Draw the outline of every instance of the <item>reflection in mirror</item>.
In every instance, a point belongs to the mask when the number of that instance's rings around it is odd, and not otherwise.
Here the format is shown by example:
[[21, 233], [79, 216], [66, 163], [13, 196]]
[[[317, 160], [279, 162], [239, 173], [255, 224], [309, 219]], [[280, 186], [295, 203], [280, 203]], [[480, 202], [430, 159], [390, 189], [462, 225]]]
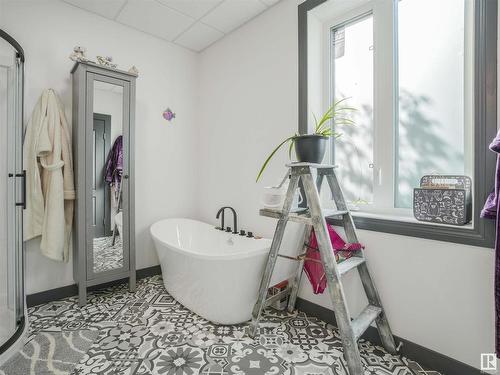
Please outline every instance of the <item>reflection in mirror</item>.
[[94, 81], [94, 101], [93, 106], [94, 110], [93, 125], [93, 155], [92, 208], [93, 212], [92, 221], [94, 238], [93, 243], [93, 269], [94, 273], [123, 268], [123, 228], [122, 195], [123, 147], [122, 140], [123, 120], [123, 87], [100, 81]]

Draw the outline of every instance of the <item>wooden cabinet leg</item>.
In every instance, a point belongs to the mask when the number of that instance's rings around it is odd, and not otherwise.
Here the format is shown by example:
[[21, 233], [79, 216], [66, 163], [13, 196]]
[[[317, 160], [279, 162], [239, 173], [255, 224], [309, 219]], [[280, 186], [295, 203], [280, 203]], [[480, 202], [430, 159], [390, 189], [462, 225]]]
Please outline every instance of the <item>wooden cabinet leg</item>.
[[86, 285], [84, 282], [80, 282], [78, 285], [79, 304], [80, 307], [84, 307], [86, 305], [87, 301], [87, 290]]
[[133, 293], [134, 292], [136, 291], [136, 275], [135, 271], [131, 271], [131, 273], [129, 279], [129, 291]]

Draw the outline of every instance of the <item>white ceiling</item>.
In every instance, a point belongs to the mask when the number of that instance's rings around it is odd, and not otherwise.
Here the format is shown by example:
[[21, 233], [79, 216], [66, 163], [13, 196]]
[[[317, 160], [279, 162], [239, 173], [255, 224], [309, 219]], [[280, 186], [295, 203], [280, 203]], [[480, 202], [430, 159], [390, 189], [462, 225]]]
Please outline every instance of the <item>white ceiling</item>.
[[216, 41], [245, 23], [281, 0], [61, 0], [67, 3], [117, 22], [195, 51], [201, 51]]

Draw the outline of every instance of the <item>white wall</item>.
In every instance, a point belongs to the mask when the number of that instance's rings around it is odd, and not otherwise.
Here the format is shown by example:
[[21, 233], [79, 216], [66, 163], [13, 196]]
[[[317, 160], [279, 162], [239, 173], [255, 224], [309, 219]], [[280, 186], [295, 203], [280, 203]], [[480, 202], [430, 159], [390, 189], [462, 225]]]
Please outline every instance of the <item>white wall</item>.
[[0, 0], [0, 25], [3, 25], [4, 13], [4, 0]]
[[[33, 106], [44, 88], [53, 88], [61, 95], [68, 119], [71, 120], [71, 83], [70, 70], [73, 63], [67, 58], [76, 44], [87, 47], [89, 56], [93, 58], [97, 55], [111, 55], [120, 68], [127, 70], [131, 65], [136, 65], [141, 73], [137, 81], [136, 126], [136, 202], [137, 268], [143, 268], [158, 263], [148, 229], [153, 222], [165, 216], [194, 216], [196, 212], [195, 197], [196, 175], [192, 172], [197, 159], [195, 147], [187, 147], [194, 144], [197, 134], [193, 117], [196, 101], [196, 76], [197, 56], [189, 51], [83, 11], [59, 1], [47, 0], [28, 0], [24, 1], [5, 1], [5, 10], [1, 27], [13, 36], [23, 47], [26, 53], [25, 105], [26, 117], [30, 116]], [[38, 249], [38, 240], [28, 243], [26, 266], [26, 290], [28, 294], [74, 283], [71, 264], [58, 263], [41, 256]], [[162, 119], [162, 112], [168, 106], [178, 113], [173, 125]]]
[[[200, 125], [200, 215], [202, 219], [215, 224], [215, 212], [222, 205], [231, 205], [237, 209], [242, 227], [265, 236], [272, 236], [275, 221], [258, 216], [261, 187], [278, 181], [285, 171], [282, 166], [287, 160], [285, 151], [274, 159], [265, 174], [262, 183], [255, 184], [255, 175], [266, 156], [279, 141], [297, 131], [297, 0], [284, 0], [240, 29], [221, 40], [200, 55], [200, 106], [198, 114]], [[367, 247], [366, 256], [395, 334], [478, 368], [481, 352], [492, 352], [494, 339], [493, 272], [493, 250], [481, 248], [360, 230], [360, 239]], [[347, 292], [352, 313], [357, 313], [365, 303], [358, 275], [347, 275]], [[331, 307], [326, 295], [314, 296], [307, 281], [302, 283], [300, 296], [326, 307]]]

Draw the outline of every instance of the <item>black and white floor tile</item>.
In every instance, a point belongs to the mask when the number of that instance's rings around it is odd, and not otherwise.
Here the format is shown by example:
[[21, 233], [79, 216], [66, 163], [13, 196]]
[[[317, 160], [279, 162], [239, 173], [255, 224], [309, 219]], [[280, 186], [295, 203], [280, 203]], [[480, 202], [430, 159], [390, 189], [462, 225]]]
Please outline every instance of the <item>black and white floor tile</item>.
[[[160, 275], [139, 281], [136, 293], [129, 293], [125, 284], [90, 294], [87, 306], [79, 308], [75, 297], [38, 306], [30, 309], [29, 314], [32, 336], [44, 331], [56, 331], [96, 330], [99, 334], [72, 374], [95, 374], [230, 375], [272, 375], [276, 374], [293, 375], [348, 375], [338, 332], [333, 326], [299, 312], [292, 314], [271, 309], [267, 310], [262, 322], [259, 336], [255, 341], [245, 334], [246, 325], [224, 326], [214, 325], [183, 307], [166, 292]], [[381, 348], [362, 341], [360, 347], [366, 370], [364, 375], [440, 375], [433, 371], [425, 371], [416, 363], [403, 357], [388, 354]]]
[[70, 330], [72, 331], [50, 332], [40, 332], [31, 338], [21, 351], [16, 354], [0, 367], [0, 375], [35, 375], [50, 374], [59, 375], [70, 374], [79, 363], [92, 344], [99, 337], [99, 332], [95, 330]]

